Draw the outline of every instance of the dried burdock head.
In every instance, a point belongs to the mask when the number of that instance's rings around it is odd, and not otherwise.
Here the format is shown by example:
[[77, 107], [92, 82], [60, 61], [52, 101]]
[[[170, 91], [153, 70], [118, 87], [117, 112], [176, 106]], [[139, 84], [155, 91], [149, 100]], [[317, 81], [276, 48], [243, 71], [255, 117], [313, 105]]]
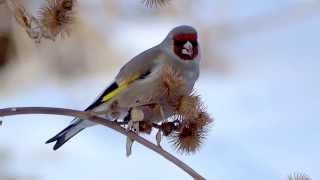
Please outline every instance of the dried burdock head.
[[189, 94], [186, 83], [182, 77], [181, 77], [180, 73], [176, 71], [170, 66], [166, 66], [163, 71], [160, 84], [159, 91], [156, 93], [161, 93], [157, 95], [166, 100], [169, 104], [175, 106], [179, 99], [181, 99], [181, 96], [188, 94]]
[[182, 124], [179, 131], [176, 131], [169, 136], [170, 140], [178, 151], [182, 153], [187, 153], [187, 154], [191, 153], [195, 153], [200, 147], [207, 134], [208, 130], [208, 129], [207, 125], [199, 127], [198, 124], [189, 122], [191, 123], [186, 123]]
[[70, 11], [72, 10], [74, 6], [75, 0], [63, 0], [61, 5], [63, 9], [63, 10]]
[[311, 179], [307, 174], [301, 173], [294, 173], [288, 176], [288, 180], [311, 180]]
[[157, 7], [161, 6], [160, 7], [164, 6], [170, 2], [172, 0], [143, 0], [143, 4], [144, 3], [146, 7], [153, 8], [153, 7]]
[[160, 129], [162, 130], [164, 136], [166, 136], [170, 135], [173, 131], [177, 129], [177, 127], [175, 123], [173, 122], [164, 122], [160, 125]]
[[11, 0], [7, 0], [7, 4], [9, 8], [13, 13], [15, 18], [19, 25], [20, 25], [25, 29], [31, 28], [31, 25], [32, 17], [21, 4], [19, 4], [16, 2]]
[[172, 116], [168, 119], [176, 119], [176, 121], [170, 122], [163, 122], [159, 128], [165, 137], [167, 135], [178, 151], [188, 153], [196, 152], [199, 148], [206, 136], [209, 128], [209, 126], [212, 120], [206, 112], [200, 97], [193, 92], [188, 89], [185, 81], [181, 76], [179, 72], [175, 71], [171, 66], [166, 66], [163, 71], [160, 81], [159, 89], [152, 98], [159, 100], [159, 105], [165, 109], [166, 113], [171, 112]]
[[182, 116], [186, 119], [192, 120], [193, 119], [197, 117], [202, 107], [202, 104], [198, 95], [192, 94], [190, 95], [185, 95], [180, 98], [177, 102], [177, 107], [176, 105], [177, 113], [178, 114]]
[[120, 115], [119, 109], [119, 105], [118, 101], [113, 101], [111, 104], [109, 109], [108, 110], [110, 114], [113, 118], [118, 118]]
[[153, 127], [151, 123], [152, 122], [144, 121], [140, 121], [139, 124], [139, 129], [140, 133], [144, 133], [149, 134], [151, 133]]
[[12, 12], [15, 18], [18, 23], [27, 33], [30, 38], [35, 40], [38, 44], [40, 42], [41, 38], [41, 31], [39, 27], [39, 22], [37, 19], [27, 12], [25, 8], [20, 4], [16, 2], [11, 0], [7, 0], [7, 4], [9, 8]]
[[176, 118], [180, 120], [182, 122], [190, 122], [198, 124], [199, 126], [203, 126], [212, 123], [213, 121], [206, 111], [206, 109], [202, 102], [200, 97], [194, 93], [191, 93], [193, 94], [182, 96], [179, 101], [178, 105], [176, 108]]
[[208, 127], [208, 125], [212, 124], [214, 121], [209, 115], [207, 112], [203, 111], [198, 113], [198, 117], [192, 120], [194, 121], [191, 121], [195, 123], [200, 127]]
[[70, 25], [73, 23], [74, 19], [74, 14], [73, 9], [75, 1], [76, 0], [47, 0], [47, 3], [44, 7], [43, 6], [39, 12], [39, 20], [42, 26], [43, 30], [43, 36], [50, 39], [54, 40], [58, 34], [63, 35], [68, 34], [69, 32]]
[[[193, 153], [197, 151], [200, 147], [208, 132], [210, 127], [210, 125], [213, 121], [210, 117], [204, 110], [204, 108], [200, 108], [198, 113], [197, 111], [196, 113], [196, 117], [195, 117], [191, 119], [186, 119], [186, 116], [179, 115], [175, 117], [178, 119], [173, 123], [175, 123], [174, 128], [175, 126], [174, 132], [170, 134], [169, 139], [170, 137], [171, 141], [178, 151], [182, 152], [183, 153]], [[178, 122], [181, 124], [176, 124], [176, 122]]]

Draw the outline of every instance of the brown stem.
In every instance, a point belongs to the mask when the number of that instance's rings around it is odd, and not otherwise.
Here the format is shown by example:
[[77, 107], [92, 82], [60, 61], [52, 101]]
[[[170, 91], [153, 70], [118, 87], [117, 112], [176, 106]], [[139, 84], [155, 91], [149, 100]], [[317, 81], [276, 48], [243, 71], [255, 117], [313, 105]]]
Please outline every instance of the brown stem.
[[142, 137], [135, 133], [131, 131], [128, 132], [127, 130], [120, 126], [116, 123], [100, 117], [94, 116], [89, 112], [80, 111], [69, 109], [60, 108], [40, 107], [16, 107], [14, 108], [10, 108], [0, 109], [0, 117], [17, 115], [30, 114], [45, 114], [62, 115], [67, 116], [78, 117], [82, 119], [86, 119], [107, 127], [111, 128], [116, 131], [124, 135], [129, 137], [148, 148], [156, 152], [183, 170], [195, 179], [203, 180], [204, 178], [194, 170], [186, 164], [160, 147], [154, 144]]

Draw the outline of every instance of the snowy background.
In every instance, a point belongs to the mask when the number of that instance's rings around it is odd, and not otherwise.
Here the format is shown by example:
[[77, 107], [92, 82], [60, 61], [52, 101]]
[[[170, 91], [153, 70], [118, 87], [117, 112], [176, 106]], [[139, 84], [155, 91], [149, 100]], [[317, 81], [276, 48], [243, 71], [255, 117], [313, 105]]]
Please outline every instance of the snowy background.
[[[21, 106], [47, 106], [83, 109], [92, 102], [95, 98], [111, 81], [122, 65], [135, 55], [144, 50], [159, 43], [174, 26], [184, 24], [191, 24], [199, 31], [203, 54], [201, 77], [195, 86], [208, 108], [208, 112], [215, 118], [215, 122], [205, 143], [198, 153], [190, 156], [180, 155], [165, 141], [165, 148], [180, 158], [209, 180], [220, 179], [227, 180], [242, 179], [277, 180], [286, 179], [288, 175], [294, 172], [302, 172], [308, 174], [313, 180], [320, 179], [320, 143], [320, 60], [320, 15], [320, 4], [316, 1], [235, 1], [229, 0], [224, 2], [209, 0], [187, 1], [177, 0], [165, 7], [157, 9], [147, 9], [138, 1], [79, 1], [80, 15], [78, 26], [70, 38], [61, 39], [54, 43], [46, 41], [37, 47], [14, 22], [10, 23], [14, 38], [16, 53], [11, 62], [0, 70], [0, 107]], [[57, 151], [52, 151], [51, 146], [43, 143], [64, 128], [71, 119], [59, 116], [29, 115], [3, 118], [4, 123], [0, 130], [0, 179], [32, 179], [39, 180], [76, 179], [80, 180], [91, 179], [191, 179], [188, 175], [158, 155], [138, 144], [134, 144], [132, 157], [125, 157], [125, 137], [109, 129], [98, 126], [85, 130], [76, 136]], [[30, 10], [40, 5], [40, 1], [33, 1]]]

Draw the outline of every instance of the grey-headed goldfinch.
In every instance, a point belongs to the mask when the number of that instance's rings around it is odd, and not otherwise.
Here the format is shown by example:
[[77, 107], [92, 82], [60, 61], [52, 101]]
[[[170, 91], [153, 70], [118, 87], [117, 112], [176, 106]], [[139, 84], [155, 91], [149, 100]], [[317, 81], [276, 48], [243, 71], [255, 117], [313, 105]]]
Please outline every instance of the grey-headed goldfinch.
[[[123, 66], [109, 87], [105, 89], [101, 95], [90, 106], [85, 109], [87, 111], [102, 112], [106, 112], [107, 118], [112, 119], [116, 118], [123, 119], [127, 117], [131, 108], [146, 103], [150, 103], [144, 101], [145, 97], [152, 96], [153, 92], [158, 90], [158, 84], [163, 68], [170, 66], [175, 70], [178, 71], [186, 83], [187, 87], [191, 92], [195, 83], [199, 76], [200, 51], [199, 48], [197, 31], [193, 27], [184, 25], [183, 26], [179, 26], [170, 31], [166, 38], [159, 44], [145, 51], [131, 59], [128, 63]], [[55, 136], [47, 141], [46, 143], [56, 142], [53, 148], [55, 150], [62, 146], [66, 142], [82, 130], [89, 126], [96, 125], [92, 122], [87, 120], [76, 118], [71, 123], [71, 124]], [[116, 117], [107, 113], [116, 101], [119, 112]], [[156, 122], [162, 119], [163, 117], [158, 115], [151, 118], [150, 121]], [[165, 116], [170, 116], [170, 113], [165, 113]]]

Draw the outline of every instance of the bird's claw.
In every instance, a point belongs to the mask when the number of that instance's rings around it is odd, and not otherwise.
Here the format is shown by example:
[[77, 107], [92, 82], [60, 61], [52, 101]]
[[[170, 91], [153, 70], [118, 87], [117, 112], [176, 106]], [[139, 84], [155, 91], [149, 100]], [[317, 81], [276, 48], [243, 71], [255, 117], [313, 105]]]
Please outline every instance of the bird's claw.
[[161, 130], [159, 129], [156, 135], [156, 141], [158, 146], [161, 147], [161, 143], [162, 135]]

